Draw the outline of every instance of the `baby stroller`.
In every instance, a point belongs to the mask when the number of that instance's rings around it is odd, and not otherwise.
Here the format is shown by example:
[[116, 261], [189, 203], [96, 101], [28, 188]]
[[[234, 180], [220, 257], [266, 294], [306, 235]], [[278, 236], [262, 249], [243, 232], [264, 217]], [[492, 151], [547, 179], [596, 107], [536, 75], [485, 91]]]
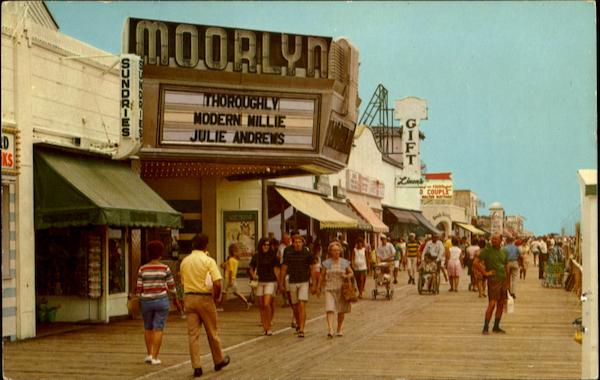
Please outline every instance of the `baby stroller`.
[[427, 254], [419, 267], [418, 273], [418, 277], [417, 288], [419, 294], [427, 293], [432, 294], [439, 294], [439, 267], [437, 261], [433, 257]]
[[[375, 287], [372, 292], [373, 299], [377, 299], [377, 295], [384, 295], [390, 301], [393, 297], [394, 290], [392, 286], [392, 278], [390, 266], [394, 264], [392, 263], [385, 262], [375, 265], [374, 272]], [[378, 289], [383, 288], [381, 291]]]

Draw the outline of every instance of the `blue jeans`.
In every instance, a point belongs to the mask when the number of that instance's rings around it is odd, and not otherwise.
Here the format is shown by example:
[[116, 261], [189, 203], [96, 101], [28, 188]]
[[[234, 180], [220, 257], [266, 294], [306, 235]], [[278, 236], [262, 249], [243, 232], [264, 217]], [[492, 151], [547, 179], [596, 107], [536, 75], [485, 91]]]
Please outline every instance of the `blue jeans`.
[[169, 298], [168, 296], [155, 299], [141, 299], [141, 307], [144, 323], [144, 328], [147, 330], [163, 330], [167, 316], [168, 316], [170, 308]]

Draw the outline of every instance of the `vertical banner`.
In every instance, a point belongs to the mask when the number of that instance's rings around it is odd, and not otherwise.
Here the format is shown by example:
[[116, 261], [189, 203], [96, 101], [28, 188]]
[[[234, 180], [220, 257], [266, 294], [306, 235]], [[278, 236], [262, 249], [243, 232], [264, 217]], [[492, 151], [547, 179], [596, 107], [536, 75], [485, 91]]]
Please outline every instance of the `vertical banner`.
[[119, 130], [119, 142], [116, 154], [112, 157], [115, 159], [122, 159], [127, 158], [137, 153], [141, 146], [141, 140], [143, 132], [143, 128], [142, 124], [143, 120], [143, 101], [142, 86], [143, 64], [139, 56], [132, 54], [122, 54], [120, 60], [120, 107]]
[[408, 97], [395, 102], [395, 109], [394, 118], [400, 120], [400, 124], [402, 128], [402, 154], [404, 170], [404, 175], [401, 181], [397, 181], [397, 187], [422, 183], [421, 174], [420, 147], [419, 129], [420, 121], [427, 119], [427, 105], [426, 100], [414, 97]]

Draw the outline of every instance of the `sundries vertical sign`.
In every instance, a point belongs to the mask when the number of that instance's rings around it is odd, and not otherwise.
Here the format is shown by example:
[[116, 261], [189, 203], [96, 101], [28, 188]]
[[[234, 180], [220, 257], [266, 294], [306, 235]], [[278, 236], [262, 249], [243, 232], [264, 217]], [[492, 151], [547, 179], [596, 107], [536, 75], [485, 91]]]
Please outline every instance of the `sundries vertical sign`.
[[131, 54], [126, 54], [121, 56], [120, 65], [121, 80], [120, 85], [120, 108], [119, 131], [119, 143], [116, 155], [112, 158], [119, 159], [126, 158], [137, 153], [141, 146], [141, 140], [143, 132], [143, 114], [143, 93], [142, 84], [143, 64], [139, 56]]

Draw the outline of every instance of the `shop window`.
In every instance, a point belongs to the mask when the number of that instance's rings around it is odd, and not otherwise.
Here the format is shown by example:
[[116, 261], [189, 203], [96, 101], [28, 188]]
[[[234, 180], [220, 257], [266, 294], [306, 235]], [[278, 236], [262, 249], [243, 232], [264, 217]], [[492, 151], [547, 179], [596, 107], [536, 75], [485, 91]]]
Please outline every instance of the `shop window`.
[[110, 229], [109, 232], [108, 251], [109, 259], [109, 294], [123, 293], [126, 292], [126, 256], [123, 231], [119, 229]]
[[2, 185], [2, 278], [5, 279], [10, 278], [10, 223], [9, 219], [10, 215], [10, 200], [9, 185]]
[[36, 232], [35, 259], [36, 292], [38, 296], [50, 295], [65, 295], [98, 298], [101, 294], [101, 234], [84, 228], [53, 228]]

